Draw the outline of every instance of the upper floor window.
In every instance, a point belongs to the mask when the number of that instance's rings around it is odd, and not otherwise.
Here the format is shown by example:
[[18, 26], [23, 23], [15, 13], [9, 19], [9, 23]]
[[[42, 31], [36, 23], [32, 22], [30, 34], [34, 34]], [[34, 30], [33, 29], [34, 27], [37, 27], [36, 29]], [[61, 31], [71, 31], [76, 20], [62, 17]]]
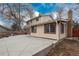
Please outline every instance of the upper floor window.
[[27, 26], [29, 23], [30, 22], [27, 22]]
[[45, 24], [44, 27], [44, 32], [47, 33], [56, 33], [56, 23], [48, 23], [50, 24]]
[[39, 21], [39, 18], [36, 18], [36, 21]]

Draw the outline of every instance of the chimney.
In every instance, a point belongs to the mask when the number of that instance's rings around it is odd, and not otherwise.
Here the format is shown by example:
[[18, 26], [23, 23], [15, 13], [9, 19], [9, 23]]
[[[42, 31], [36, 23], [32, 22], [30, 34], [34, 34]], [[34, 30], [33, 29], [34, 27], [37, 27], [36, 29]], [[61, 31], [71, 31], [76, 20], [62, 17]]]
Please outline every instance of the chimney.
[[72, 10], [69, 10], [68, 13], [68, 19], [67, 30], [67, 35], [68, 37], [72, 37], [72, 21], [73, 23], [72, 16]]
[[68, 13], [68, 20], [72, 21], [72, 10], [69, 10]]

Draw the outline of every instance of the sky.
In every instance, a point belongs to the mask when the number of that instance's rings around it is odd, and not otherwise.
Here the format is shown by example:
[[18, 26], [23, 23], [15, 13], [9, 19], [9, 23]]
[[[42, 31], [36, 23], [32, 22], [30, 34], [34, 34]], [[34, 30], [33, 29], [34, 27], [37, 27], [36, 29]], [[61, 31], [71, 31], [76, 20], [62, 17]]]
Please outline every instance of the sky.
[[8, 28], [11, 28], [11, 26], [14, 22], [11, 20], [6, 19], [5, 21], [5, 17], [4, 19], [0, 14], [0, 25], [2, 25]]
[[[64, 19], [67, 19], [67, 13], [70, 8], [73, 11], [73, 20], [78, 21], [79, 22], [79, 4], [70, 4], [69, 3], [67, 4], [66, 2], [65, 4], [59, 4], [58, 2], [57, 5], [63, 8], [63, 13], [62, 13], [62, 16]], [[6, 19], [2, 17], [2, 15], [0, 15], [0, 24], [10, 28], [13, 23], [13, 21], [10, 20], [7, 20]], [[33, 6], [30, 6], [30, 8], [33, 8], [34, 10], [33, 11], [34, 11], [34, 14], [33, 15], [34, 15], [34, 17], [37, 17], [41, 12], [38, 11], [41, 10], [44, 11], [44, 15], [45, 15], [45, 12], [48, 12], [49, 9], [48, 10], [42, 10], [42, 8], [41, 9], [39, 9], [40, 7], [38, 8], [39, 10], [34, 9]], [[56, 14], [55, 13], [57, 13], [55, 11], [57, 11], [55, 7], [51, 7], [54, 8], [54, 10], [52, 8], [51, 11], [49, 12], [54, 13], [56, 18]], [[29, 20], [30, 18], [25, 16], [25, 19], [24, 20], [26, 20], [26, 21]], [[49, 4], [47, 6], [44, 7], [49, 8]], [[23, 14], [25, 15], [26, 14], [25, 12]], [[43, 3], [44, 6], [45, 4]], [[52, 4], [51, 5], [52, 5]], [[57, 7], [58, 8], [58, 7]], [[53, 10], [53, 11], [52, 11]], [[43, 13], [42, 13], [43, 14]]]
[[73, 20], [78, 21], [79, 23], [79, 4], [69, 4], [71, 5], [66, 4], [64, 8], [63, 17], [64, 18], [68, 17], [64, 15], [67, 15], [67, 12], [70, 8], [73, 12]]

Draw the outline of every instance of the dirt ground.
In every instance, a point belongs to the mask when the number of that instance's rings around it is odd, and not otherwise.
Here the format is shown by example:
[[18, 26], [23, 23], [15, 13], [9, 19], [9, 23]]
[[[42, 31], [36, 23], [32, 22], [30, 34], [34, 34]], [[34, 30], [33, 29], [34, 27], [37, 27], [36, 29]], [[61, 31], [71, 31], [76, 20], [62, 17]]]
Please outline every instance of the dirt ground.
[[67, 40], [69, 39], [65, 40], [67, 39], [64, 40], [59, 43], [53, 48], [49, 51], [48, 56], [79, 56], [79, 41], [71, 40]]

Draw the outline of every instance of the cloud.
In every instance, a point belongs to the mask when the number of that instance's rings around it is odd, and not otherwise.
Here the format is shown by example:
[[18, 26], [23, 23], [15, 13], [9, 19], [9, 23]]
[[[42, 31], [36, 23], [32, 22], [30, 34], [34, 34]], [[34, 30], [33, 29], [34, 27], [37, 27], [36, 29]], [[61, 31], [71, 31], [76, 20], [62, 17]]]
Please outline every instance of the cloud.
[[73, 4], [63, 4], [65, 5], [63, 13], [63, 18], [67, 18], [68, 11], [70, 8], [73, 12], [73, 20], [78, 21], [79, 23], [79, 4], [71, 3]]

